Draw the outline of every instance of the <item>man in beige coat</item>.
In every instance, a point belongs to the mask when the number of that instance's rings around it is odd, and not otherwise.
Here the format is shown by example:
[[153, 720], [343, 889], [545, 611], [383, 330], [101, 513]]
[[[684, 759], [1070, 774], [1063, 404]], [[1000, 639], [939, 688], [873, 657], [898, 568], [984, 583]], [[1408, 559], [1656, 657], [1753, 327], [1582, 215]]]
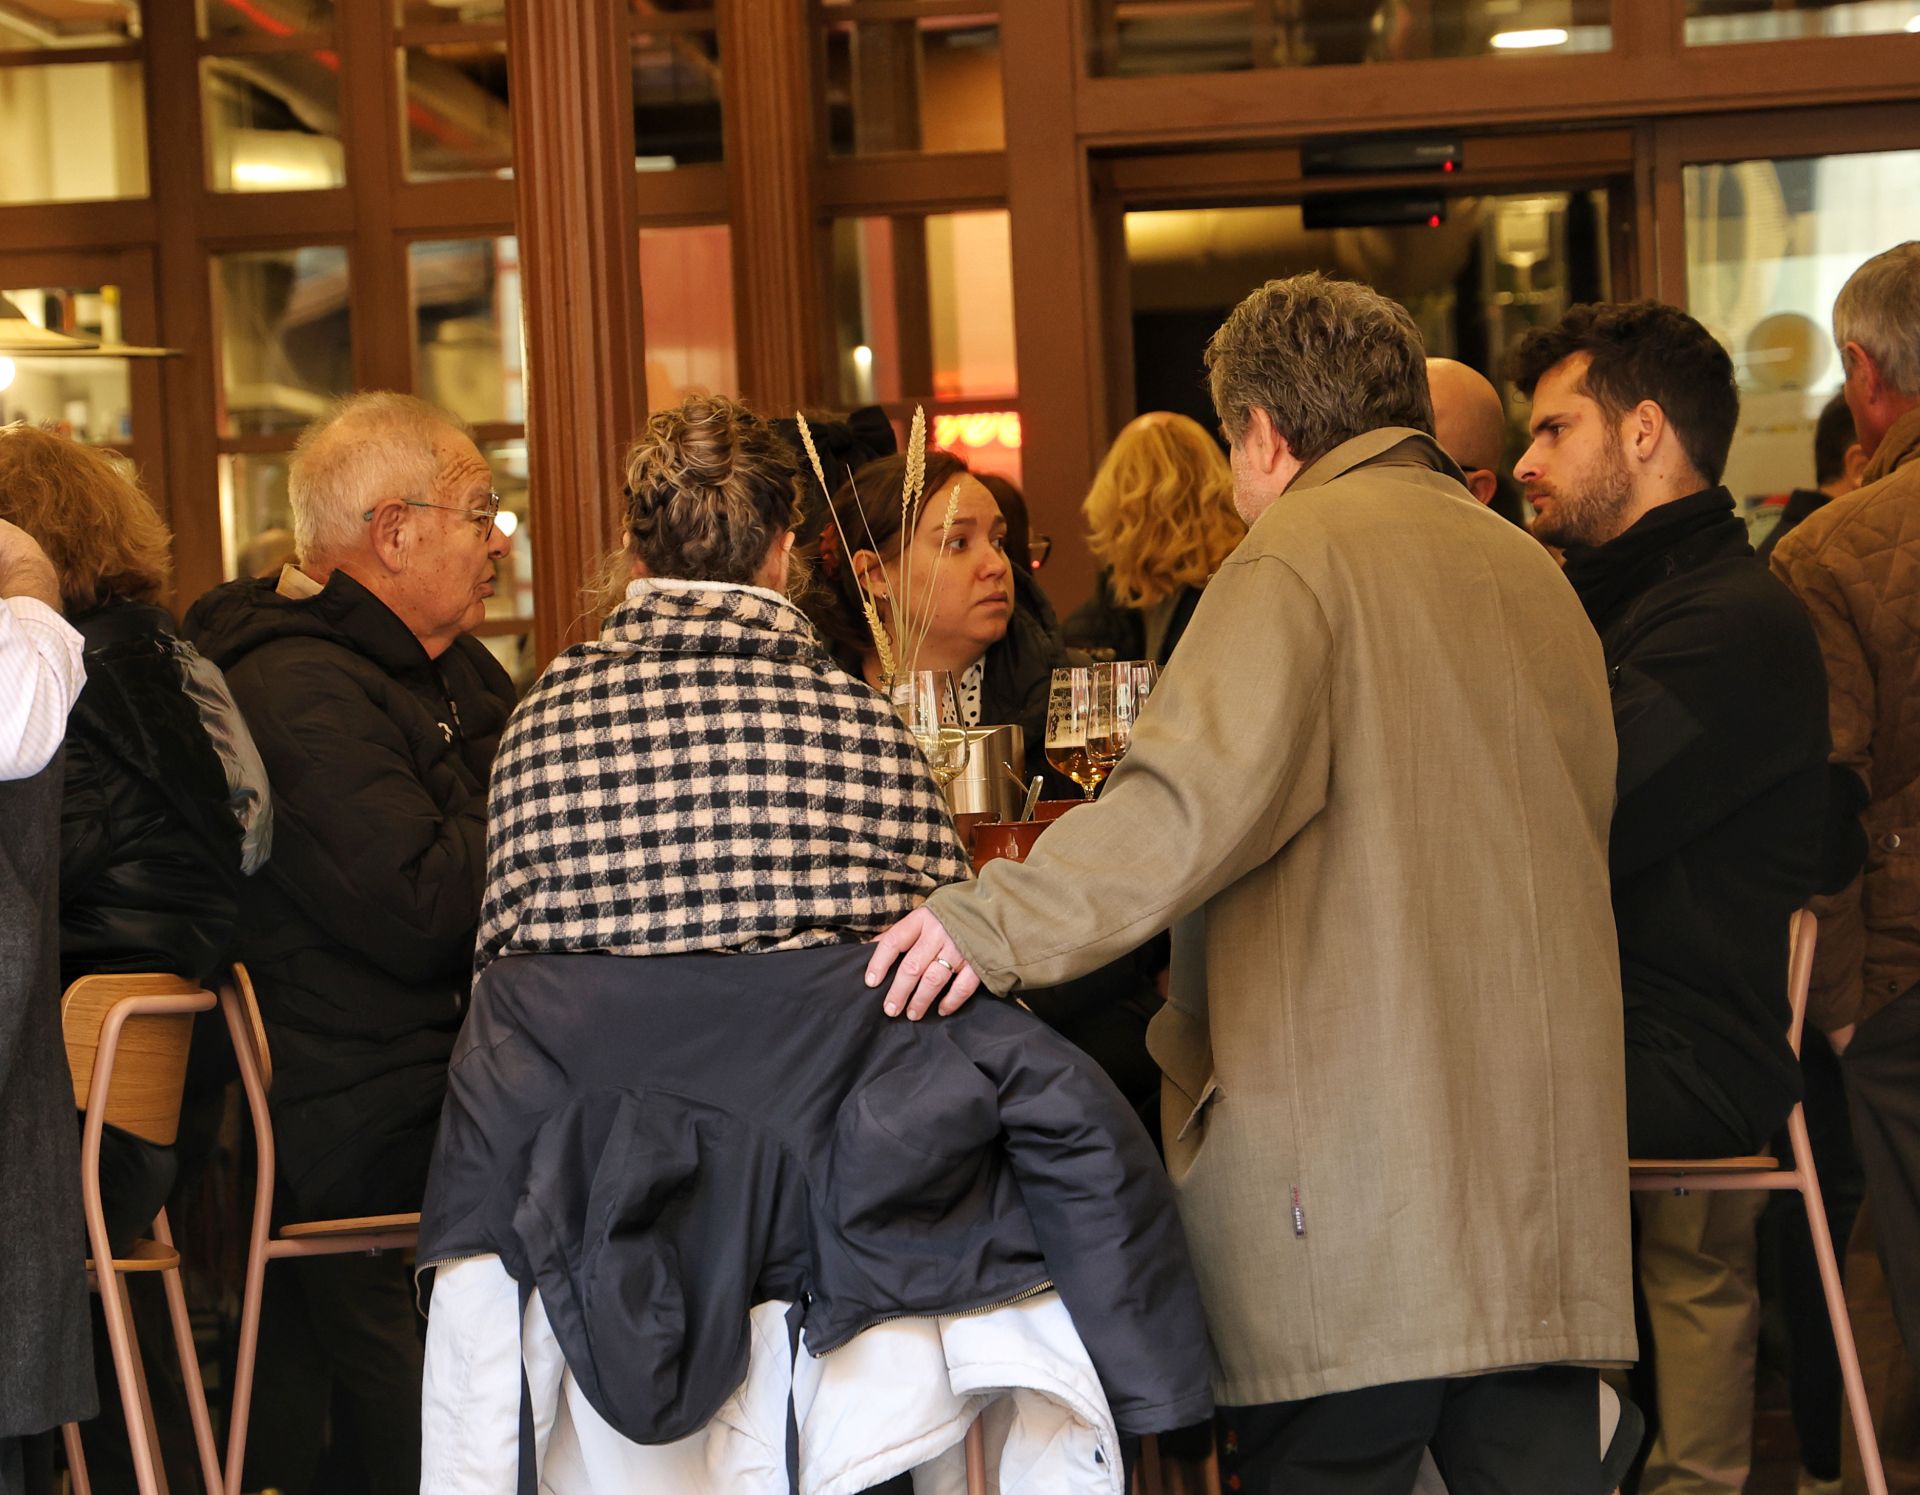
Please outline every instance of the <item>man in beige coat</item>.
[[1311, 275], [1270, 283], [1243, 302], [1209, 344], [1208, 364], [1249, 534], [1213, 580], [1099, 804], [1060, 820], [1025, 863], [994, 862], [977, 883], [945, 889], [879, 942], [869, 984], [900, 959], [888, 1010], [954, 1010], [979, 984], [1004, 995], [1082, 974], [1177, 921], [1172, 993], [1149, 1038], [1163, 1073], [1164, 1136], [1210, 1320], [1226, 1472], [1243, 1493], [1406, 1495], [1428, 1445], [1453, 1491], [1600, 1492], [1637, 1441], [1637, 1415], [1612, 1440], [1607, 1474], [1595, 1366], [1633, 1360], [1620, 979], [1606, 868], [1615, 744], [1600, 646], [1573, 593], [1537, 543], [1472, 500], [1435, 442], [1418, 332], [1403, 309], [1368, 289]]

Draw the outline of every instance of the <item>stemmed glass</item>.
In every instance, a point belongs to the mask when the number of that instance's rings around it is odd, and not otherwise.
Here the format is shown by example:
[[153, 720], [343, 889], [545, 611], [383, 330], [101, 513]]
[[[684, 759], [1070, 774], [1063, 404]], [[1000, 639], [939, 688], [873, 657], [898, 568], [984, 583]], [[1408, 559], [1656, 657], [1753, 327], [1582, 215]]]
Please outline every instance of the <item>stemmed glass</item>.
[[1090, 699], [1086, 741], [1089, 758], [1104, 777], [1110, 774], [1131, 747], [1136, 720], [1157, 679], [1157, 666], [1149, 661], [1117, 661], [1091, 666]]
[[1095, 762], [1088, 750], [1088, 732], [1093, 704], [1092, 667], [1070, 666], [1054, 669], [1051, 676], [1045, 750], [1049, 764], [1080, 787], [1085, 798], [1091, 801], [1109, 769]]
[[969, 746], [961, 720], [953, 677], [950, 671], [921, 670], [907, 672], [894, 679], [891, 689], [892, 703], [926, 758], [937, 784], [944, 790], [964, 768]]

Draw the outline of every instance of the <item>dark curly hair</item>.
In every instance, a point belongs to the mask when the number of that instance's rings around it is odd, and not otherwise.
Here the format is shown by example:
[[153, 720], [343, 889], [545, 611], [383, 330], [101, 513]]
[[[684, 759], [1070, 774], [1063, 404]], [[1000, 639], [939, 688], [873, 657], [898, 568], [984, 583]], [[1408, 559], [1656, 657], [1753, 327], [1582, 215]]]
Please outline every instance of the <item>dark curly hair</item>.
[[771, 426], [741, 403], [721, 396], [699, 395], [654, 413], [626, 456], [625, 529], [630, 546], [653, 576], [743, 583], [751, 580], [779, 534], [796, 526], [800, 512], [799, 457]]
[[1738, 421], [1739, 399], [1732, 361], [1727, 352], [1697, 320], [1677, 308], [1647, 299], [1630, 303], [1591, 303], [1572, 306], [1557, 325], [1532, 329], [1521, 340], [1514, 354], [1514, 382], [1528, 399], [1547, 372], [1570, 357], [1585, 353], [1591, 360], [1579, 387], [1613, 423], [1644, 401], [1652, 401], [1664, 412], [1694, 469], [1711, 485], [1720, 482]]
[[[854, 550], [875, 549], [884, 557], [896, 556], [901, 547], [901, 506], [906, 473], [906, 455], [897, 454], [866, 463], [850, 474], [834, 493], [830, 502], [839, 526], [830, 517], [820, 536], [821, 552], [813, 562], [814, 579], [801, 604], [842, 661], [857, 660], [872, 648], [872, 639], [862, 612], [860, 590], [849, 556], [842, 555], [838, 529], [844, 528], [847, 543]], [[944, 513], [945, 495], [958, 480], [973, 476], [963, 461], [944, 450], [928, 448], [925, 459], [925, 512]]]

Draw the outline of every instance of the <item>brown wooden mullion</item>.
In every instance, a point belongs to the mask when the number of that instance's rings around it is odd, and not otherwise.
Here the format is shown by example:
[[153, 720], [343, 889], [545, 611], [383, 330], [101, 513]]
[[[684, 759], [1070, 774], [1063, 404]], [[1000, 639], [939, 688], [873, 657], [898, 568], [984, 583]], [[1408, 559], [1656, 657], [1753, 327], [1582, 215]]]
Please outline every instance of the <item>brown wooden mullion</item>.
[[202, 58], [252, 56], [283, 54], [310, 54], [335, 51], [336, 37], [334, 31], [317, 31], [285, 34], [253, 33], [224, 37], [200, 39], [196, 45], [196, 55]]
[[151, 202], [156, 224], [154, 273], [158, 291], [154, 337], [162, 344], [180, 349], [183, 356], [160, 365], [160, 416], [164, 424], [164, 459], [159, 469], [168, 491], [175, 557], [174, 599], [181, 609], [224, 578], [215, 442], [219, 371], [210, 266], [203, 237], [209, 200], [198, 48], [191, 5], [147, 6], [148, 75], [146, 85]]
[[393, 34], [396, 45], [403, 47], [470, 44], [492, 46], [504, 45], [508, 39], [508, 28], [505, 23], [479, 23], [445, 22], [402, 26]]
[[361, 3], [341, 5], [335, 13], [340, 51], [340, 119], [354, 229], [350, 243], [351, 321], [355, 378], [358, 388], [412, 391], [414, 343], [405, 247], [397, 232], [395, 203], [402, 176], [401, 159], [404, 113], [391, 12], [385, 5]]
[[0, 50], [0, 69], [19, 67], [48, 67], [92, 63], [143, 62], [147, 53], [142, 43], [131, 42], [65, 49], [32, 48]]

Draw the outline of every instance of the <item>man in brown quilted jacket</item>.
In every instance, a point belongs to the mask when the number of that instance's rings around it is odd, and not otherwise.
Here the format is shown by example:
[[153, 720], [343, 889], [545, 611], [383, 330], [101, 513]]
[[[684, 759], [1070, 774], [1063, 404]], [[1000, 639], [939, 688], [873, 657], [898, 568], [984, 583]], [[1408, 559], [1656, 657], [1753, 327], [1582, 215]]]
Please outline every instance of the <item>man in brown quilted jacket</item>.
[[[1868, 261], [1853, 274], [1834, 304], [1834, 330], [1846, 373], [1844, 391], [1868, 462], [1860, 489], [1820, 509], [1778, 544], [1770, 564], [1808, 607], [1829, 673], [1833, 761], [1856, 772], [1868, 792], [1863, 819], [1869, 850], [1865, 871], [1843, 893], [1816, 906], [1820, 920], [1809, 1020], [1828, 1032], [1842, 1061], [1880, 1257], [1908, 1357], [1920, 1368], [1920, 241], [1908, 241]], [[1920, 1426], [1899, 1427], [1897, 1416], [1882, 1442], [1908, 1445], [1920, 1440]]]

